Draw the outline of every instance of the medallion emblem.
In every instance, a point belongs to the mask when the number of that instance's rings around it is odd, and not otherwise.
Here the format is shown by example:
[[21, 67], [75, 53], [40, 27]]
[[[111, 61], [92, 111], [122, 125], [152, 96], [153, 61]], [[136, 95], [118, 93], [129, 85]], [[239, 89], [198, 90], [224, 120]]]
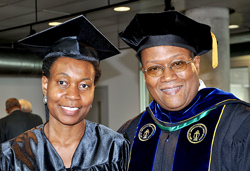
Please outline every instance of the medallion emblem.
[[156, 130], [156, 126], [154, 124], [150, 123], [149, 123], [145, 125], [140, 129], [140, 130], [138, 134], [138, 138], [142, 141], [146, 141], [148, 140], [155, 134]]
[[190, 142], [194, 144], [200, 143], [205, 137], [207, 133], [207, 128], [204, 124], [200, 123], [198, 123], [194, 125], [190, 128], [189, 129], [187, 133], [187, 138], [189, 141]]

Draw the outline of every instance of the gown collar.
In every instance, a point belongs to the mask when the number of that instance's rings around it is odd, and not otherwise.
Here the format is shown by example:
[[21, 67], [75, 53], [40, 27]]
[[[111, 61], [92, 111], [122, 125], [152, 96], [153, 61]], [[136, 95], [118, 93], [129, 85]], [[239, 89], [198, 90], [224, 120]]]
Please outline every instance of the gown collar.
[[198, 91], [197, 95], [195, 97], [189, 105], [183, 109], [179, 111], [169, 111], [162, 108], [156, 101], [152, 101], [149, 107], [153, 113], [155, 118], [158, 120], [165, 122], [173, 123], [177, 123], [181, 121], [186, 120], [193, 117], [198, 114], [203, 112], [211, 108], [217, 104], [224, 101], [232, 99], [239, 99], [232, 94], [221, 90], [216, 88], [203, 88], [202, 90]]

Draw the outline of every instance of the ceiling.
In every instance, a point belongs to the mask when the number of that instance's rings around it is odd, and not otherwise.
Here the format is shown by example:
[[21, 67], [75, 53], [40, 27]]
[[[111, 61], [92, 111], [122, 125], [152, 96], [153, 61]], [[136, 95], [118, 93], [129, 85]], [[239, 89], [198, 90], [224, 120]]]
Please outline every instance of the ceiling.
[[[125, 27], [137, 12], [157, 12], [164, 11], [165, 5], [164, 0], [87, 0], [0, 0], [0, 48], [16, 48], [18, 40], [23, 38], [30, 34], [31, 28], [37, 32], [47, 28], [49, 28], [48, 23], [50, 21], [65, 21], [81, 14], [83, 14], [113, 43], [121, 49], [127, 46], [118, 38], [117, 34], [125, 28]], [[234, 12], [230, 15], [230, 24], [239, 24], [240, 28], [230, 31], [230, 39], [231, 43], [250, 42], [250, 0], [176, 0], [172, 0], [172, 6], [179, 11], [184, 11], [191, 8], [208, 6], [213, 7], [225, 7]], [[113, 8], [120, 5], [125, 5], [131, 8], [130, 12], [114, 12]]]

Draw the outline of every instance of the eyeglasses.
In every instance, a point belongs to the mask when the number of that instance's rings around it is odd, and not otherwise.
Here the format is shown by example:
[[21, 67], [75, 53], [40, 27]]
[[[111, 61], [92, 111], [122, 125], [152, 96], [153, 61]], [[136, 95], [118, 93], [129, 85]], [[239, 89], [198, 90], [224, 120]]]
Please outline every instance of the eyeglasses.
[[[173, 71], [176, 73], [183, 71], [187, 68], [187, 66], [193, 59], [193, 57], [190, 61], [180, 60], [172, 62], [171, 62], [169, 66], [165, 66], [168, 67]], [[153, 77], [157, 77], [163, 75], [163, 74], [165, 67], [161, 65], [154, 65], [149, 67], [145, 70], [141, 70], [144, 72], [147, 72], [147, 74]]]

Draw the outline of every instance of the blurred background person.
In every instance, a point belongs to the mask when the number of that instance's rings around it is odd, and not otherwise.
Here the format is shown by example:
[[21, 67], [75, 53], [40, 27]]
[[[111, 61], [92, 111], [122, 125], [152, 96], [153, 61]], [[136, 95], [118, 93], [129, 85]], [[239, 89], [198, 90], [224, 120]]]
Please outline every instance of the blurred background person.
[[5, 117], [0, 120], [0, 141], [1, 143], [11, 139], [30, 129], [43, 123], [41, 117], [37, 115], [21, 111], [21, 106], [16, 98], [10, 98], [5, 102], [6, 109], [5, 109], [8, 114], [9, 115]]
[[20, 99], [18, 100], [20, 105], [21, 105], [21, 111], [29, 113], [33, 112], [32, 111], [32, 106], [30, 102], [24, 99]]

